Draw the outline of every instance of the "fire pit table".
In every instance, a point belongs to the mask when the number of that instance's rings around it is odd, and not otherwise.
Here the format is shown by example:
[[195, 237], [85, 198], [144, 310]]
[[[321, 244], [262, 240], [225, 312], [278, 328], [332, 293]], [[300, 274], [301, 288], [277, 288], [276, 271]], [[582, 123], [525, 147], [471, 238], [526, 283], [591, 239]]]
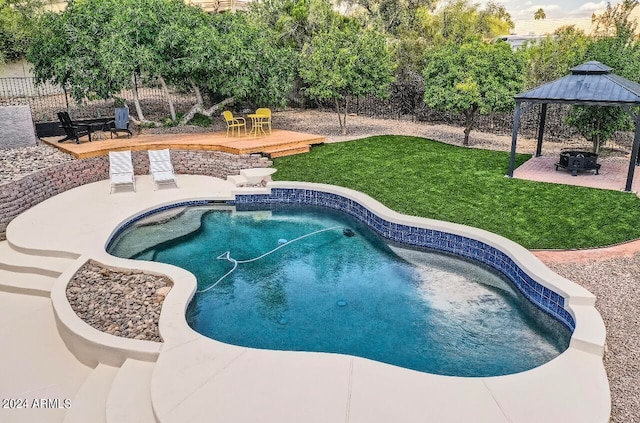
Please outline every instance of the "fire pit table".
[[564, 151], [560, 153], [560, 158], [558, 163], [556, 163], [556, 172], [560, 166], [561, 167], [571, 171], [573, 176], [577, 176], [578, 171], [588, 171], [595, 170], [595, 174], [598, 174], [601, 165], [597, 163], [598, 154], [582, 151]]

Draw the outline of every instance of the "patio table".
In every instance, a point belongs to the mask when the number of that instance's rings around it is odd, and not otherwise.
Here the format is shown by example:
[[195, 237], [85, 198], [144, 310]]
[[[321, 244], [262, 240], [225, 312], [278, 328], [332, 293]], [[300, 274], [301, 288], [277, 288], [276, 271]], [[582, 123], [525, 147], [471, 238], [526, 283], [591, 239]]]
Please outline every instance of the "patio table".
[[263, 124], [266, 123], [265, 119], [268, 119], [269, 115], [259, 114], [251, 114], [247, 115], [251, 120], [252, 122], [252, 127], [249, 133], [250, 135], [257, 136], [260, 130], [266, 137], [266, 133], [263, 128]]

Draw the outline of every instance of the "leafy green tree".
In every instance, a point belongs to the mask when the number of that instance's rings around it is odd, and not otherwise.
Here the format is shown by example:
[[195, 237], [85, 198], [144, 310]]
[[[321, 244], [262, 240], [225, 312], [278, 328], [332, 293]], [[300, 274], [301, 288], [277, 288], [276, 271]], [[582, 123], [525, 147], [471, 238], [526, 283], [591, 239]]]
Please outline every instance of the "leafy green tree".
[[462, 113], [465, 117], [464, 145], [469, 146], [469, 135], [473, 127], [476, 115], [511, 110], [514, 105], [513, 96], [523, 88], [524, 80], [523, 76], [524, 62], [521, 56], [513, 52], [509, 44], [504, 42], [491, 44], [475, 40], [461, 45], [451, 44], [427, 50], [423, 74], [425, 79], [425, 90], [424, 101], [431, 108], [442, 111]]
[[508, 34], [514, 25], [509, 14], [503, 6], [494, 2], [490, 2], [483, 8], [466, 0], [453, 0], [434, 11], [426, 7], [417, 7], [412, 26], [400, 28], [395, 48], [395, 56], [401, 72], [421, 71], [425, 63], [423, 63], [425, 51], [430, 47], [451, 43], [461, 44], [473, 40], [482, 39], [488, 41], [500, 35]]
[[546, 18], [546, 14], [542, 8], [539, 8], [534, 14], [534, 19], [537, 20], [543, 20]]
[[365, 25], [373, 27], [380, 28], [384, 31], [391, 34], [398, 35], [402, 31], [414, 26], [416, 17], [416, 13], [420, 8], [431, 10], [435, 7], [437, 0], [347, 0], [339, 2], [349, 7], [350, 14], [361, 18]]
[[[127, 86], [132, 85], [138, 118], [145, 121], [133, 82], [135, 77], [157, 78], [168, 96], [167, 84], [193, 87], [198, 101], [180, 123], [187, 123], [197, 112], [209, 116], [224, 105], [239, 99], [263, 105], [277, 105], [283, 102], [290, 90], [297, 60], [293, 50], [274, 44], [275, 35], [267, 29], [250, 24], [242, 14], [228, 14], [208, 15], [198, 8], [186, 5], [182, 0], [85, 0], [70, 3], [65, 11], [59, 14], [48, 14], [40, 20], [28, 58], [33, 63], [36, 76], [41, 83], [49, 80], [68, 88], [72, 96], [79, 101], [85, 98], [111, 98]], [[219, 102], [208, 108], [204, 108], [202, 89], [210, 93], [212, 99]], [[169, 102], [170, 113], [175, 121], [173, 105]]]
[[28, 48], [31, 36], [31, 32], [35, 26], [37, 17], [43, 12], [44, 0], [0, 0], [0, 59], [11, 60], [15, 60], [24, 56]]
[[[615, 73], [633, 81], [640, 82], [640, 45], [635, 34], [636, 22], [630, 19], [630, 13], [638, 4], [638, 0], [626, 0], [613, 7], [609, 4], [603, 14], [595, 17], [594, 21], [598, 25], [595, 37], [590, 40], [585, 55], [585, 60], [596, 60], [612, 68]], [[576, 128], [587, 140], [593, 143], [593, 152], [598, 153], [603, 145], [616, 131], [630, 129], [632, 123], [627, 113], [620, 107], [582, 106], [573, 106], [565, 121]]]
[[515, 27], [510, 15], [502, 4], [488, 2], [484, 9], [480, 8], [479, 4], [473, 4], [468, 0], [453, 0], [434, 13], [427, 9], [423, 8], [417, 11], [419, 23], [417, 27], [418, 35], [424, 37], [430, 45], [440, 45], [448, 43], [462, 44], [471, 40], [481, 39], [490, 40], [500, 35], [507, 34]]
[[566, 123], [577, 128], [580, 133], [589, 141], [593, 143], [593, 152], [598, 154], [602, 145], [617, 131], [624, 127], [628, 124], [628, 118], [625, 112], [619, 107], [591, 106], [574, 106], [566, 119]]
[[310, 42], [313, 36], [324, 31], [342, 18], [338, 13], [334, 11], [330, 0], [264, 0], [249, 3], [248, 20], [255, 25], [270, 29], [280, 44], [302, 51], [304, 45]]
[[304, 50], [301, 61], [300, 74], [308, 86], [305, 93], [311, 98], [334, 103], [338, 115], [341, 132], [344, 136], [347, 131], [346, 119], [348, 112], [350, 100], [355, 97], [369, 95], [384, 97], [388, 95], [388, 85], [392, 82], [394, 69], [384, 36], [371, 30], [357, 30], [352, 27], [341, 28], [334, 26], [325, 33], [316, 36]]
[[98, 98], [106, 99], [119, 92], [126, 85], [126, 81], [119, 80], [112, 77], [101, 56], [100, 42], [108, 37], [105, 22], [109, 22], [114, 15], [119, 12], [116, 0], [91, 0], [79, 2], [70, 2], [62, 13], [45, 13], [38, 20], [27, 55], [27, 60], [33, 64], [35, 77], [40, 82], [51, 81], [60, 85], [68, 91], [75, 100], [81, 101], [85, 98], [93, 99]]
[[525, 58], [527, 64], [526, 75], [526, 86], [530, 88], [559, 78], [569, 74], [571, 68], [584, 62], [590, 41], [589, 37], [581, 30], [577, 29], [573, 26], [565, 26], [556, 30], [553, 35], [538, 41], [527, 44], [521, 51]]
[[640, 0], [625, 0], [613, 6], [608, 2], [605, 10], [599, 15], [592, 15], [592, 21], [596, 26], [593, 34], [597, 37], [621, 36], [626, 37], [632, 36], [635, 32], [637, 25], [636, 20], [631, 18], [630, 16], [634, 9], [640, 4]]
[[[184, 61], [184, 69], [201, 100], [200, 87], [204, 87], [215, 96], [223, 96], [224, 105], [237, 99], [257, 105], [281, 105], [285, 103], [291, 90], [297, 64], [297, 54], [292, 48], [279, 46], [273, 42], [274, 34], [263, 27], [258, 27], [247, 21], [243, 14], [219, 14], [211, 16], [205, 25], [195, 29], [188, 45]], [[203, 114], [207, 115], [212, 110], [203, 110]], [[214, 111], [220, 107], [216, 104]], [[189, 114], [196, 112], [193, 108]]]
[[134, 75], [145, 75], [157, 78], [161, 85], [168, 103], [172, 120], [177, 119], [164, 77], [184, 54], [184, 44], [174, 48], [162, 42], [167, 40], [166, 28], [177, 30], [179, 35], [183, 34], [175, 23], [185, 26], [202, 22], [206, 16], [201, 9], [186, 5], [183, 0], [119, 0], [119, 12], [105, 23], [106, 38], [100, 40], [100, 50], [99, 55], [104, 66], [112, 79], [120, 81], [130, 80], [138, 117], [145, 121], [138, 98]]

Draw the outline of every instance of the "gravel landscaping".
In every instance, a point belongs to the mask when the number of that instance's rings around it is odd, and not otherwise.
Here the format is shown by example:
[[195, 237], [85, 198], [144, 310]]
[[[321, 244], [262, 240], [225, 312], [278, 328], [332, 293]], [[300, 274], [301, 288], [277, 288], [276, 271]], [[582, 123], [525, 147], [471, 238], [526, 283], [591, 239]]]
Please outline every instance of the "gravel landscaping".
[[596, 307], [603, 317], [607, 330], [607, 347], [604, 358], [605, 366], [610, 384], [612, 400], [611, 423], [640, 423], [640, 331], [640, 318], [638, 314], [640, 307], [640, 253], [632, 257], [618, 257], [601, 261], [592, 260], [587, 262], [573, 263], [558, 263], [550, 261], [545, 262], [553, 271], [581, 285], [597, 296]]
[[[630, 257], [619, 257], [579, 262], [546, 260], [546, 264], [553, 270], [588, 289], [597, 296], [596, 306], [604, 318], [607, 329], [607, 349], [604, 360], [610, 383], [612, 396], [612, 422], [640, 423], [640, 337], [638, 312], [640, 308], [640, 254]], [[158, 320], [162, 302], [171, 285], [169, 279], [133, 272], [109, 270], [91, 261], [75, 275], [67, 290], [68, 299], [76, 313], [95, 328], [114, 335], [137, 339], [161, 341], [158, 330]], [[349, 136], [339, 135], [336, 114], [312, 110], [300, 111], [276, 112], [273, 117], [274, 128], [278, 128], [325, 135], [328, 142], [339, 142], [372, 135], [396, 134], [426, 137], [461, 146], [463, 137], [462, 128], [405, 121], [374, 119], [358, 116], [348, 116]], [[26, 174], [73, 158], [49, 146], [39, 145], [22, 149], [0, 150], [0, 184], [20, 178]], [[511, 135], [498, 135], [472, 131], [470, 147], [509, 151]], [[591, 148], [586, 141], [575, 140], [561, 143], [544, 142], [542, 154], [556, 154], [563, 148]], [[536, 140], [521, 138], [518, 142], [518, 152], [534, 153]], [[172, 133], [223, 129], [224, 122], [216, 122], [212, 129], [170, 128]], [[626, 154], [623, 148], [614, 146], [603, 154], [616, 155]], [[163, 130], [156, 128], [148, 131], [157, 132]]]
[[0, 184], [17, 180], [29, 174], [57, 164], [74, 160], [72, 156], [62, 152], [57, 149], [40, 142], [38, 145], [30, 147], [7, 149], [0, 149]]
[[92, 260], [81, 267], [71, 280], [67, 287], [67, 297], [72, 308], [80, 318], [96, 329], [112, 335], [135, 339], [162, 342], [159, 332], [159, 318], [162, 305], [165, 297], [171, 289], [172, 283], [167, 277], [146, 274], [138, 271], [112, 270], [105, 268]]

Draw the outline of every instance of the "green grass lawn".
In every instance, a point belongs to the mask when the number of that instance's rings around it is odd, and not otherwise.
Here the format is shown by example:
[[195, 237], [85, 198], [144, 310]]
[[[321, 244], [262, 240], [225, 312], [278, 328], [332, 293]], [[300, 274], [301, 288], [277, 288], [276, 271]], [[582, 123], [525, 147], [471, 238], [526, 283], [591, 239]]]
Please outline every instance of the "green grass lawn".
[[[503, 176], [508, 172], [509, 154], [505, 152], [463, 148], [421, 138], [401, 136], [376, 136], [352, 142], [329, 144], [314, 147], [310, 153], [275, 159], [273, 164], [279, 171], [273, 176], [278, 180], [291, 180], [333, 184], [364, 192], [392, 209], [401, 213], [459, 223], [481, 228], [504, 236], [530, 249], [551, 249], [582, 248], [609, 245], [640, 237], [640, 199], [629, 193], [510, 179]], [[529, 155], [517, 155], [517, 167], [528, 159]]]

